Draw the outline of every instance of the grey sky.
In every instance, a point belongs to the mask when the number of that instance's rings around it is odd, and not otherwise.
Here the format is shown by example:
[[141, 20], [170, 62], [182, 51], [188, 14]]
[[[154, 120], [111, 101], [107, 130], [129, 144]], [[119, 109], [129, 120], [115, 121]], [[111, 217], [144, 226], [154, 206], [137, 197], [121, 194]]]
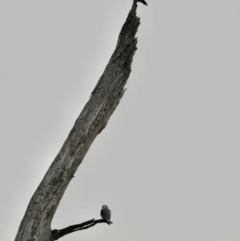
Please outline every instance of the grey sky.
[[[66, 192], [55, 215], [52, 228], [60, 228], [100, 217], [101, 206], [106, 203], [112, 211], [113, 225], [100, 224], [88, 230], [74, 233], [61, 239], [67, 241], [119, 240], [210, 241], [240, 241], [240, 235], [240, 174], [240, 107], [240, 46], [239, 16], [240, 2], [236, 0], [188, 1], [175, 0], [169, 1], [148, 1], [149, 8], [139, 4], [138, 15], [142, 18], [138, 34], [139, 42], [125, 96], [102, 133], [96, 139]], [[1, 69], [0, 73], [1, 149], [1, 203], [0, 208], [1, 240], [14, 240], [19, 225], [31, 197], [63, 143], [105, 67], [116, 45], [118, 34], [131, 6], [131, 0], [80, 1], [74, 0], [28, 1], [0, 0], [0, 53]]]

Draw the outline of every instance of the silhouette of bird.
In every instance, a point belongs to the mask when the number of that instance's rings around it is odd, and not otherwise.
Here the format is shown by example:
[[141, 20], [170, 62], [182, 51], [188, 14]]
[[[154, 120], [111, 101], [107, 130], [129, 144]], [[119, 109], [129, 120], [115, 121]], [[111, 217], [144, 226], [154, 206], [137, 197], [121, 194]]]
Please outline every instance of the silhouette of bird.
[[102, 209], [100, 213], [101, 216], [109, 225], [113, 222], [110, 221], [111, 217], [111, 212], [107, 205], [104, 205], [103, 204]]
[[135, 2], [140, 2], [147, 6], [148, 6], [147, 2], [144, 0], [138, 0]]

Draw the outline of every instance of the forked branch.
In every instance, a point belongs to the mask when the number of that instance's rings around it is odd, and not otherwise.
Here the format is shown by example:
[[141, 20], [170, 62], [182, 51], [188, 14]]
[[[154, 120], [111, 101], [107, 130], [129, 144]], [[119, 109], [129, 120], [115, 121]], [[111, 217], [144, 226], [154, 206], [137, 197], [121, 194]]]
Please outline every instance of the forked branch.
[[90, 220], [83, 223], [70, 226], [63, 229], [58, 230], [56, 229], [52, 231], [53, 239], [56, 240], [57, 240], [62, 237], [73, 232], [82, 230], [87, 229], [94, 226], [99, 223], [106, 223], [108, 224], [106, 220], [102, 219], [97, 220], [93, 219]]

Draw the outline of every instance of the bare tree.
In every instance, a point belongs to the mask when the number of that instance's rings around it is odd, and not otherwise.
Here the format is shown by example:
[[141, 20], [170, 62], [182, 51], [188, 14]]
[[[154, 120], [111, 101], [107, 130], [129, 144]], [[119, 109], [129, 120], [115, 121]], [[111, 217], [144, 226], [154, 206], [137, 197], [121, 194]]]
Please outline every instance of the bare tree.
[[54, 160], [37, 189], [31, 199], [16, 236], [15, 241], [49, 241], [56, 240], [69, 233], [91, 227], [99, 223], [104, 223], [104, 219], [96, 220], [90, 220], [81, 224], [73, 225], [61, 230], [51, 230], [51, 223], [60, 201], [68, 185], [77, 169], [97, 135], [104, 129], [110, 117], [119, 103], [124, 93], [124, 87], [130, 75], [133, 57], [137, 48], [136, 45], [137, 44], [136, 33], [140, 24], [140, 19], [136, 16], [137, 2], [138, 1], [134, 0], [132, 7], [124, 24], [120, 32], [116, 48], [110, 59], [110, 60], [92, 93], [91, 97], [81, 112], [60, 151]]

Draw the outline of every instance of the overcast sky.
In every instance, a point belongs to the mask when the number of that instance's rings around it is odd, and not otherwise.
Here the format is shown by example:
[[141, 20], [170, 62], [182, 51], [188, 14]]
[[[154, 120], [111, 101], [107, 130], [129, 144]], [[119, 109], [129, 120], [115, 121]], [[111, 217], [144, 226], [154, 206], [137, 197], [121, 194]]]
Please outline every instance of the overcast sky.
[[[96, 139], [65, 193], [54, 218], [51, 228], [58, 229], [99, 217], [101, 206], [106, 203], [112, 211], [113, 225], [100, 224], [90, 229], [65, 236], [62, 241], [152, 240], [175, 241], [236, 241], [240, 240], [240, 97], [240, 2], [236, 0], [166, 0], [158, 1], [148, 0], [148, 8], [140, 3], [137, 11], [142, 20], [138, 33], [138, 49], [134, 57], [131, 75], [127, 84], [127, 91], [105, 129]], [[1, 152], [0, 181], [1, 203], [0, 208], [1, 240], [14, 240], [17, 231], [30, 199], [54, 158], [57, 154], [103, 71], [116, 45], [119, 32], [132, 5], [132, 0], [90, 0], [86, 1], [76, 0], [0, 0], [0, 132]]]

